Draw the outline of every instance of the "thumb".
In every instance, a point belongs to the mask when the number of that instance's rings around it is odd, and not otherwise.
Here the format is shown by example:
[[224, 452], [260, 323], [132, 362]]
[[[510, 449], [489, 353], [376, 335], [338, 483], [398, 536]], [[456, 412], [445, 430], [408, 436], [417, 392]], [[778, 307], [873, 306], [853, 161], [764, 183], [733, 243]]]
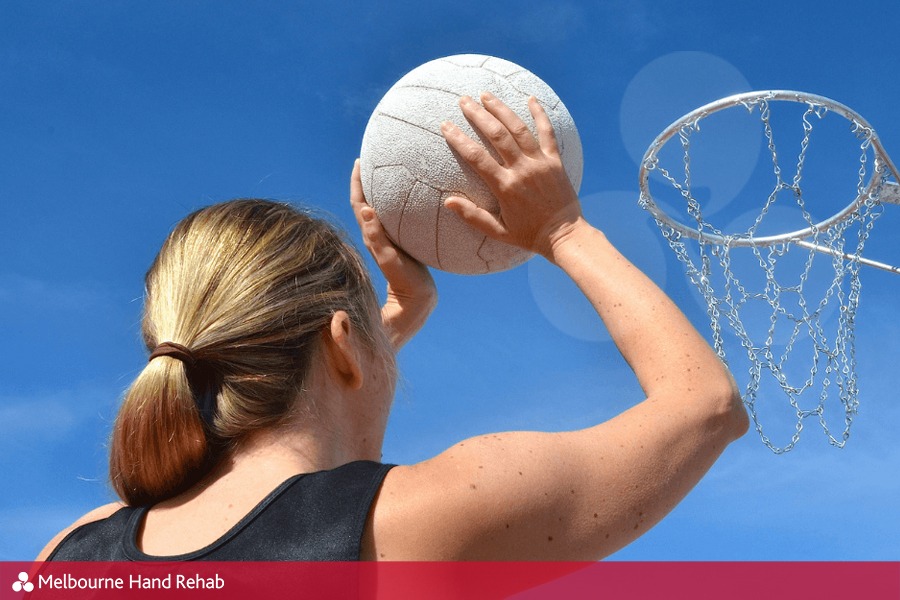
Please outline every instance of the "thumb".
[[459, 216], [469, 226], [490, 237], [503, 240], [508, 236], [508, 230], [499, 217], [480, 207], [466, 197], [450, 196], [444, 200], [444, 206]]

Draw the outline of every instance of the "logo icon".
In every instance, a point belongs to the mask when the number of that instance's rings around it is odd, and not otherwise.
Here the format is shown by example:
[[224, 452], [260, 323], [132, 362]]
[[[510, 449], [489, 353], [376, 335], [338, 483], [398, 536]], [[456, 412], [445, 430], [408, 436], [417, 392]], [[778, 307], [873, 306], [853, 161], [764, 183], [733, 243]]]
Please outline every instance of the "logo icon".
[[27, 592], [32, 592], [34, 588], [34, 584], [28, 581], [28, 574], [25, 572], [20, 572], [18, 576], [18, 580], [13, 583], [12, 586], [13, 591], [18, 592], [24, 591]]

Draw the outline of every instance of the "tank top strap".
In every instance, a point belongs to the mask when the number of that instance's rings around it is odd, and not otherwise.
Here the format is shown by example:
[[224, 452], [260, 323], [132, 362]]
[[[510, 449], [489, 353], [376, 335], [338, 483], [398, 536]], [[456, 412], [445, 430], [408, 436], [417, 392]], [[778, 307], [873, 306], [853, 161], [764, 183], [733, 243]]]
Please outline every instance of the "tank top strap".
[[372, 503], [388, 471], [394, 466], [370, 461], [357, 461], [329, 470], [297, 475], [283, 482], [232, 528], [212, 544], [191, 553], [169, 556], [156, 556], [143, 553], [137, 546], [138, 532], [149, 507], [124, 507], [109, 517], [75, 529], [55, 549], [48, 560], [137, 561], [172, 561], [195, 560], [222, 561], [352, 561], [359, 560], [361, 542]]

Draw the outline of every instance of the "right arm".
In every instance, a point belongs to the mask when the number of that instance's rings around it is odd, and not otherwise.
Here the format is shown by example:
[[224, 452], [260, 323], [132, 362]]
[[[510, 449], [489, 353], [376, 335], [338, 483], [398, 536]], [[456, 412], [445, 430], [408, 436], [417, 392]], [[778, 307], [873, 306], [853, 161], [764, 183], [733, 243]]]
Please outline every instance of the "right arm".
[[638, 537], [670, 511], [703, 476], [728, 444], [746, 431], [748, 422], [730, 375], [709, 346], [668, 297], [582, 218], [576, 195], [565, 175], [548, 118], [533, 100], [531, 106], [540, 137], [536, 141], [511, 111], [496, 100], [485, 96], [485, 109], [470, 101], [462, 104], [466, 117], [488, 138], [501, 158], [502, 164], [454, 127], [445, 127], [444, 134], [452, 148], [482, 176], [501, 202], [499, 217], [462, 198], [449, 199], [446, 204], [469, 224], [491, 236], [539, 253], [564, 270], [591, 301], [646, 394], [645, 400], [611, 420], [583, 430], [563, 433], [511, 432], [477, 437], [463, 442], [421, 464], [393, 469], [386, 478], [373, 513], [366, 545], [377, 559], [591, 560], [606, 556]]

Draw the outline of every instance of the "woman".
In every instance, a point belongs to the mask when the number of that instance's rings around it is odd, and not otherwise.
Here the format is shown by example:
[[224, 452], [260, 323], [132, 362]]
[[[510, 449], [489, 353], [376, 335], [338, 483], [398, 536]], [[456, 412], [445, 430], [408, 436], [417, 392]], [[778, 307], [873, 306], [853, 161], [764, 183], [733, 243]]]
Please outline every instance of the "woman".
[[111, 450], [111, 481], [125, 504], [110, 504], [89, 513], [51, 541], [39, 558], [94, 560], [170, 558], [272, 560], [597, 560], [624, 546], [655, 524], [687, 494], [729, 443], [747, 431], [748, 423], [731, 377], [719, 359], [671, 301], [582, 218], [578, 199], [564, 172], [550, 121], [535, 99], [530, 100], [537, 140], [511, 110], [486, 93], [478, 103], [467, 97], [460, 102], [464, 114], [494, 147], [497, 159], [449, 122], [441, 127], [448, 144], [479, 173], [500, 200], [500, 215], [491, 214], [463, 198], [447, 198], [446, 206], [484, 234], [540, 254], [566, 272], [592, 302], [646, 394], [645, 400], [609, 421], [583, 430], [564, 433], [510, 432], [469, 439], [420, 464], [392, 467], [378, 463], [395, 381], [393, 353], [421, 327], [437, 301], [429, 271], [392, 244], [362, 194], [357, 164], [351, 177], [351, 202], [366, 244], [388, 281], [388, 299], [379, 315], [372, 286], [357, 255], [327, 225], [281, 205], [259, 201], [237, 201], [203, 209], [183, 221], [169, 237], [148, 274], [143, 329], [151, 360], [129, 391], [116, 421]]

